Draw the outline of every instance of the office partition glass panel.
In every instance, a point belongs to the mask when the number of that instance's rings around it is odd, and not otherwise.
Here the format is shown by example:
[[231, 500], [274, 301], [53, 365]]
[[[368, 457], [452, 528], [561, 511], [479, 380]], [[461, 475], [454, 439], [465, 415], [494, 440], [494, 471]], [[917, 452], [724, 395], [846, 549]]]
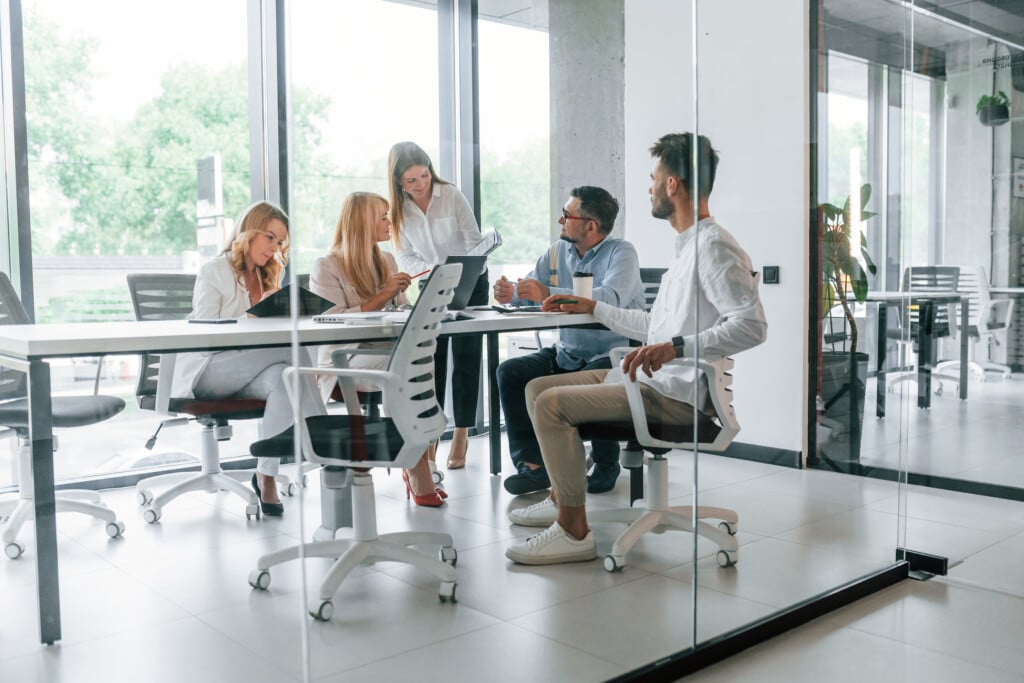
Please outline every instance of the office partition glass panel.
[[[816, 36], [844, 22], [826, 2], [825, 14], [812, 13], [810, 53], [803, 30], [804, 3], [777, 3], [768, 11], [752, 2], [748, 12], [700, 0], [687, 20], [693, 60], [682, 76], [688, 100], [679, 108], [720, 154], [707, 211], [749, 257], [749, 269], [756, 272], [767, 337], [751, 337], [756, 311], [740, 297], [726, 313], [729, 294], [714, 293], [722, 303], [700, 326], [722, 325], [723, 335], [705, 337], [696, 354], [716, 364], [725, 347], [734, 364], [724, 375], [740, 430], [722, 454], [703, 444], [695, 457], [695, 483], [689, 500], [712, 525], [696, 542], [695, 560], [667, 573], [695, 585], [692, 643], [697, 644], [770, 619], [785, 609], [815, 604], [822, 595], [892, 567], [901, 538], [899, 483], [871, 481], [839, 472], [804, 469], [807, 424], [818, 423], [819, 446], [834, 459], [846, 460], [857, 437], [850, 430], [863, 420], [867, 338], [854, 294], [872, 286], [857, 279], [858, 268], [868, 268], [864, 249], [872, 233], [863, 225], [877, 209], [864, 187], [873, 177], [870, 92], [875, 78], [863, 60], [836, 58], [818, 48]], [[709, 291], [721, 281], [735, 282], [717, 264], [729, 252], [709, 234], [698, 243], [695, 269], [707, 273]], [[905, 23], [900, 11], [886, 21], [891, 50], [903, 44]], [[736, 535], [714, 539], [713, 525], [730, 514], [716, 508], [734, 511], [739, 519], [723, 529]], [[815, 149], [820, 169], [808, 165], [807, 149]], [[736, 556], [720, 554], [730, 541], [738, 543]], [[873, 506], [886, 500], [885, 513]], [[738, 98], [755, 106], [737, 106]]]
[[[182, 2], [169, 7], [133, 2], [106, 3], [102, 9], [76, 2], [28, 2], [23, 6], [35, 323], [132, 320], [134, 315], [125, 276], [132, 272], [171, 273], [195, 272], [201, 263], [219, 251], [236, 215], [249, 203], [249, 110], [247, 85], [246, 4], [240, 0], [222, 3]], [[62, 435], [62, 447], [79, 453], [78, 457], [55, 460], [59, 479], [112, 474], [130, 469], [194, 461], [185, 453], [198, 451], [198, 434], [183, 428], [164, 435], [153, 452], [143, 447], [158, 421], [151, 411], [139, 411], [136, 392], [141, 367], [135, 355], [57, 360], [52, 363], [53, 391], [62, 394], [91, 394], [98, 374], [100, 392], [123, 397], [129, 407], [114, 420], [115, 431], [74, 430]]]

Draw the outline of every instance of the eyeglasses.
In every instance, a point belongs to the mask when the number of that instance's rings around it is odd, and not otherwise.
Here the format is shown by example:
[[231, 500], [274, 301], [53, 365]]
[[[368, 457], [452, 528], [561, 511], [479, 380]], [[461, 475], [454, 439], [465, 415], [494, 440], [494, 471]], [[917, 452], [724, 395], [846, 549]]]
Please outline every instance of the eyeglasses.
[[571, 215], [563, 208], [561, 211], [561, 216], [563, 221], [574, 220], [590, 221], [595, 219], [583, 216]]

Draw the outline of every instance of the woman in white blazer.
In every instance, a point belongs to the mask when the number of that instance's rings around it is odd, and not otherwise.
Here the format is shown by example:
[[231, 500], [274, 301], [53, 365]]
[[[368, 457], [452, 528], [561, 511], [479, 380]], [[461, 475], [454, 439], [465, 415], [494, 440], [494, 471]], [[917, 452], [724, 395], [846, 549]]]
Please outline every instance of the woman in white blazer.
[[[391, 227], [388, 203], [382, 196], [367, 192], [355, 192], [344, 200], [330, 253], [315, 260], [310, 277], [311, 290], [336, 304], [327, 312], [377, 311], [408, 304], [405, 292], [413, 280], [407, 273], [399, 271], [394, 256], [380, 249], [378, 242], [389, 240]], [[413, 469], [402, 470], [408, 496], [419, 506], [440, 507], [447, 494], [435, 487], [426, 454]], [[386, 368], [389, 356], [365, 354], [352, 354], [350, 367]], [[318, 366], [332, 367], [332, 351], [345, 346], [321, 346], [318, 352]], [[336, 377], [325, 374], [320, 381], [321, 396], [326, 400], [337, 385]], [[378, 348], [391, 348], [392, 342], [373, 342], [348, 346]], [[357, 389], [361, 391], [380, 391], [376, 384], [356, 381]]]
[[[288, 251], [288, 217], [281, 209], [267, 202], [258, 202], [247, 209], [237, 223], [231, 239], [220, 255], [202, 266], [196, 280], [190, 317], [198, 319], [246, 317], [248, 308], [277, 291]], [[266, 406], [259, 428], [260, 439], [273, 437], [289, 428], [293, 422], [293, 412], [282, 378], [283, 370], [291, 364], [291, 349], [248, 349], [244, 350], [180, 354], [176, 362], [171, 391], [174, 397], [213, 400], [232, 398], [265, 399]], [[263, 514], [275, 516], [284, 514], [274, 479], [280, 462], [278, 458], [260, 458], [251, 484], [260, 498]], [[302, 416], [323, 414], [325, 410], [312, 379], [306, 376], [302, 386]]]
[[[389, 152], [389, 166], [392, 236], [400, 266], [407, 272], [418, 273], [444, 263], [448, 256], [462, 256], [483, 238], [471, 207], [466, 199], [455, 186], [438, 177], [427, 154], [414, 142], [399, 142]], [[481, 362], [482, 342], [478, 335], [455, 337], [452, 341], [452, 399], [455, 424], [447, 465], [450, 470], [464, 467], [468, 443], [468, 428], [474, 424], [476, 416]], [[439, 338], [435, 356], [436, 390], [440, 404], [444, 406], [448, 343], [447, 338]], [[480, 275], [469, 300], [469, 305], [484, 305], [489, 302], [490, 293], [486, 268]]]

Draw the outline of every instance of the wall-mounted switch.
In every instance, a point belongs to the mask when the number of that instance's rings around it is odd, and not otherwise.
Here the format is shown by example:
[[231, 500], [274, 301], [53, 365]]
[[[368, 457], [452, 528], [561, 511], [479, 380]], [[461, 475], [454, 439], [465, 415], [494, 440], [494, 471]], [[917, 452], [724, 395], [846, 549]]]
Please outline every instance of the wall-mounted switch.
[[765, 284], [779, 284], [780, 280], [780, 266], [763, 266], [762, 281]]

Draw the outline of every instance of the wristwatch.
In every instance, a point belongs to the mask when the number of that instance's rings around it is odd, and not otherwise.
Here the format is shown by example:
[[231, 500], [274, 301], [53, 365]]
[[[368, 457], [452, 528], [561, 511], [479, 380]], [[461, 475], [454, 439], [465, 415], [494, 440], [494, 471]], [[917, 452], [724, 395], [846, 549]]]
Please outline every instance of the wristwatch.
[[675, 358], [682, 358], [684, 355], [684, 341], [682, 336], [673, 337], [671, 342], [674, 349]]

